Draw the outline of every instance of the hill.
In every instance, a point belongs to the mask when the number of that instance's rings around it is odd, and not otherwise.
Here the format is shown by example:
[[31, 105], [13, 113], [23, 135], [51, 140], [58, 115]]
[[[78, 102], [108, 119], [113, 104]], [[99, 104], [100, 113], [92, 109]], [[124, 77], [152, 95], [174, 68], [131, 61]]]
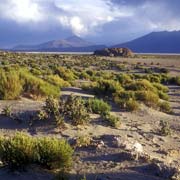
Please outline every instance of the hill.
[[112, 47], [123, 47], [130, 48], [133, 52], [142, 53], [180, 53], [180, 31], [172, 31], [170, 32], [166, 31], [163, 31], [159, 32], [153, 32], [144, 36], [128, 42], [120, 44], [115, 45]]
[[20, 51], [43, 51], [60, 52], [88, 52], [93, 51], [97, 49], [100, 49], [106, 47], [103, 45], [97, 45], [87, 41], [77, 36], [72, 36], [65, 39], [49, 41], [41, 44], [35, 45], [20, 45], [13, 48], [13, 50]]

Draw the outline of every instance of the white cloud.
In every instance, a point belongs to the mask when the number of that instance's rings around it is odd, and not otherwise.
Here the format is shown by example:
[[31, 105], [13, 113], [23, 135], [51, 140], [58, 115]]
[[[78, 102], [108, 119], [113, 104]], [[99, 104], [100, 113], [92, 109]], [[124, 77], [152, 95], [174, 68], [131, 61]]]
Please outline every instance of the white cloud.
[[89, 33], [93, 33], [103, 25], [112, 21], [116, 19], [125, 17], [130, 16], [132, 16], [132, 12], [125, 7], [124, 6], [120, 8], [120, 7], [116, 8], [116, 7], [112, 8], [109, 3], [111, 1], [99, 0], [94, 1], [90, 0], [85, 0], [87, 1], [81, 0], [71, 0], [67, 1], [61, 0], [55, 0], [55, 4], [59, 9], [63, 10], [63, 15], [59, 13], [59, 20], [62, 26], [69, 28], [73, 31], [72, 32], [78, 35], [85, 35]]
[[40, 11], [40, 7], [38, 3], [38, 1], [28, 0], [5, 0], [7, 1], [2, 0], [2, 1], [0, 4], [0, 14], [1, 16], [15, 21], [19, 23], [32, 22], [37, 22], [43, 19], [43, 15]]
[[[174, 5], [173, 7], [169, 6], [168, 0], [150, 1], [141, 0], [139, 4], [137, 5], [135, 0], [130, 3], [131, 1], [124, 3], [122, 3], [126, 1], [114, 0], [48, 0], [0, 0], [0, 19], [9, 19], [18, 23], [19, 24], [23, 24], [41, 29], [50, 26], [54, 23], [55, 25], [59, 24], [59, 28], [67, 30], [71, 30], [74, 34], [79, 35], [90, 35], [99, 34], [99, 36], [103, 36], [103, 34], [107, 34], [112, 35], [113, 32], [118, 32], [117, 36], [122, 33], [135, 32], [141, 31], [142, 32], [164, 30], [176, 30], [180, 29], [180, 21], [179, 15], [176, 15], [173, 11]], [[107, 28], [107, 26], [112, 24], [116, 24], [114, 26]], [[104, 27], [105, 25], [108, 30], [108, 32], [105, 32]], [[44, 24], [40, 27], [39, 23]], [[113, 4], [114, 1], [117, 4]], [[118, 31], [114, 28], [116, 27]], [[177, 9], [175, 12], [177, 13]]]

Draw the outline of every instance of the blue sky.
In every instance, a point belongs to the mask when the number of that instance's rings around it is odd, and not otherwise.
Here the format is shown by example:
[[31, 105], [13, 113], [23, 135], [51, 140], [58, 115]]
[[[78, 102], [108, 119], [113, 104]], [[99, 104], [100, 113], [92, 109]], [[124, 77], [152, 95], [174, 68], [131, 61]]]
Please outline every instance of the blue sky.
[[0, 47], [9, 47], [18, 44], [33, 44], [55, 39], [59, 39], [70, 36], [73, 34], [80, 36], [90, 41], [100, 44], [115, 44], [130, 40], [153, 31], [165, 31], [163, 30], [171, 31], [180, 29], [180, 0], [0, 0]]

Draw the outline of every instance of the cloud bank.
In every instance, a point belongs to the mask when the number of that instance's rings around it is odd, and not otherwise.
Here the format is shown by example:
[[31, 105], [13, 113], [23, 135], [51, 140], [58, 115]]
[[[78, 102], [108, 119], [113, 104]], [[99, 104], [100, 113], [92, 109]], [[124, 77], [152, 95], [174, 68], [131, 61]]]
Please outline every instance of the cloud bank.
[[[99, 43], [115, 43], [128, 40], [152, 31], [171, 30], [180, 30], [180, 13], [179, 9], [180, 5], [180, 0], [127, 0], [98, 0], [94, 1], [90, 0], [26, 0], [0, 0], [0, 31], [1, 35], [0, 40], [0, 45], [5, 44], [5, 45], [18, 43], [23, 43], [27, 42], [32, 43], [36, 41], [44, 41], [48, 39], [60, 38], [65, 35], [75, 34], [79, 36], [87, 37], [88, 39], [96, 41]], [[11, 36], [11, 39], [6, 39]]]

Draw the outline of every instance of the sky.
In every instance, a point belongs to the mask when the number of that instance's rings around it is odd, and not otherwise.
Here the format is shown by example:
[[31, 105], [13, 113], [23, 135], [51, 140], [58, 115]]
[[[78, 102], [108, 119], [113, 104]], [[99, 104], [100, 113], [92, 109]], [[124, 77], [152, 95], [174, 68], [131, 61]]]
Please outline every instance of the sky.
[[153, 31], [169, 31], [180, 30], [180, 0], [0, 0], [0, 48], [6, 48], [21, 44], [36, 44], [52, 40], [65, 38], [72, 35], [77, 35], [96, 44], [103, 44], [110, 45], [125, 42], [149, 33]]

